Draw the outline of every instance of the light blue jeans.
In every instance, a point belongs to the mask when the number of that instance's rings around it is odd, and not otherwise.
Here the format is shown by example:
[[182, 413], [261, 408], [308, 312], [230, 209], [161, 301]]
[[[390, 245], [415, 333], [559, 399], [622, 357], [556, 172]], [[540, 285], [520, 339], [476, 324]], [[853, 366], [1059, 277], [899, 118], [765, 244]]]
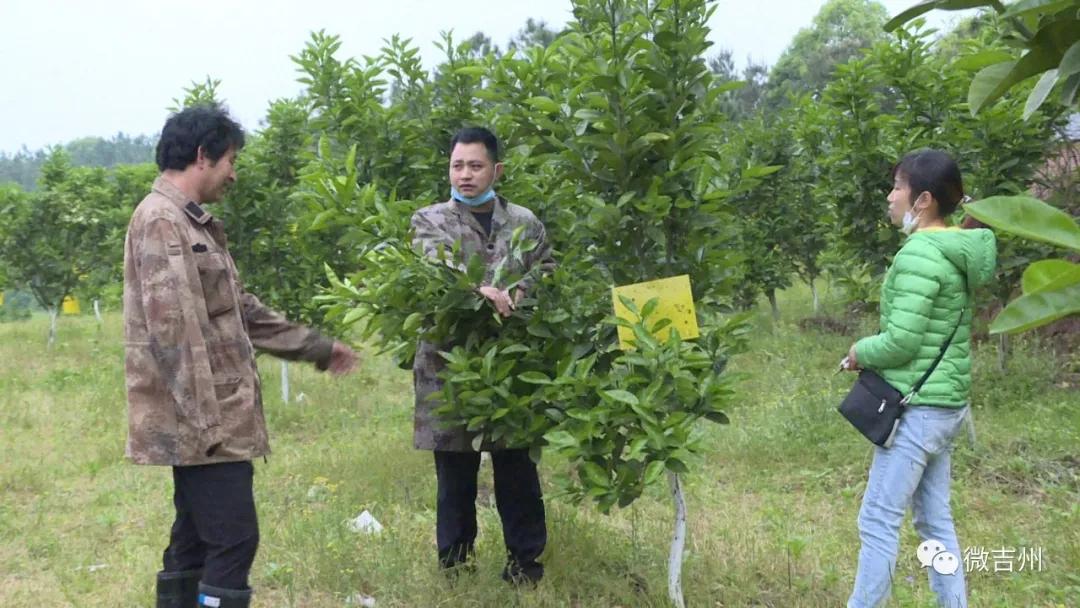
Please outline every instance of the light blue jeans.
[[[951, 608], [967, 608], [967, 601], [962, 554], [954, 527], [950, 506], [951, 454], [954, 438], [958, 433], [968, 408], [953, 409], [912, 405], [903, 415], [891, 448], [876, 447], [858, 521], [861, 543], [854, 589], [848, 601], [848, 608], [872, 608], [883, 604], [889, 597], [898, 554], [900, 529], [908, 504], [912, 506], [914, 525], [922, 541], [937, 540], [960, 562], [955, 574], [941, 575], [932, 567], [928, 567], [930, 584], [941, 606]], [[914, 550], [907, 559], [917, 559]]]

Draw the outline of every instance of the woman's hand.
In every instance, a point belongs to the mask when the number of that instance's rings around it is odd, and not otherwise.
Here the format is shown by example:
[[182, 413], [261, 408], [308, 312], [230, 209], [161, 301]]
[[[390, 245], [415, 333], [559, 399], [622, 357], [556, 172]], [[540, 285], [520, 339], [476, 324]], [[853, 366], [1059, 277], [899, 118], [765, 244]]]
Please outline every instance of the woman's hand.
[[861, 367], [858, 362], [856, 352], [856, 347], [854, 343], [850, 348], [847, 356], [845, 360], [846, 364], [845, 369], [849, 371], [855, 371], [861, 369]]

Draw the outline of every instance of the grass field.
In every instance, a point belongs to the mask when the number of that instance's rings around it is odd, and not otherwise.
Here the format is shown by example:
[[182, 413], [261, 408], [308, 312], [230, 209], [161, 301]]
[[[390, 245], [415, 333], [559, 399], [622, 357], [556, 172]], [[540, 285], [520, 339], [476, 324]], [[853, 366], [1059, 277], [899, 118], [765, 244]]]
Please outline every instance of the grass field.
[[[490, 468], [482, 472], [478, 571], [451, 587], [437, 571], [434, 544], [434, 477], [431, 454], [411, 449], [411, 378], [382, 359], [367, 359], [358, 375], [333, 380], [307, 367], [292, 366], [292, 389], [305, 395], [299, 403], [281, 403], [277, 361], [260, 357], [273, 455], [256, 464], [256, 491], [263, 539], [252, 573], [256, 607], [352, 606], [358, 593], [375, 597], [379, 607], [476, 606], [666, 606], [666, 564], [672, 509], [664, 487], [658, 486], [630, 508], [607, 516], [548, 497], [547, 577], [537, 590], [515, 591], [500, 581], [502, 539], [490, 489]], [[707, 425], [704, 454], [685, 481], [690, 515], [684, 584], [688, 606], [842, 606], [852, 585], [858, 548], [856, 517], [871, 455], [870, 446], [832, 410], [852, 377], [831, 374], [854, 337], [800, 329], [795, 320], [808, 315], [808, 291], [800, 289], [781, 294], [782, 322], [760, 314], [751, 349], [730, 367], [745, 378], [728, 427]], [[171, 521], [171, 477], [165, 468], [133, 466], [124, 461], [125, 415], [120, 314], [111, 313], [100, 328], [92, 316], [61, 319], [57, 347], [46, 351], [47, 318], [0, 324], [0, 607], [87, 607], [152, 606], [154, 578]], [[1062, 371], [1080, 364], [1076, 353], [1056, 353], [1031, 338], [1019, 340], [1007, 374], [997, 374], [995, 348], [983, 343], [976, 354], [975, 436], [960, 439], [954, 462], [953, 502], [962, 546], [989, 551], [988, 570], [968, 573], [972, 607], [1080, 606], [1080, 391]], [[893, 606], [934, 606], [934, 600], [915, 556], [918, 538], [905, 524]], [[354, 533], [344, 523], [367, 508], [386, 528], [377, 536]], [[549, 495], [565, 463], [549, 454], [540, 467]], [[1019, 572], [1024, 549], [1040, 552], [1041, 560]]]

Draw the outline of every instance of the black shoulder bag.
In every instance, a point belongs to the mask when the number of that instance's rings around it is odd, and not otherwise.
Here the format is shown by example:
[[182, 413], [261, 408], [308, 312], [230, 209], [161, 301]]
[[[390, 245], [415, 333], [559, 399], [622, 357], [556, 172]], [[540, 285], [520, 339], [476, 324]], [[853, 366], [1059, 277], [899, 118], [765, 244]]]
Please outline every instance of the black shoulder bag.
[[915, 396], [943, 358], [963, 320], [966, 309], [962, 309], [958, 323], [942, 347], [935, 360], [906, 396], [902, 394], [875, 372], [869, 369], [862, 370], [852, 388], [839, 406], [839, 411], [850, 423], [873, 443], [886, 448], [891, 447], [902, 415], [911, 399]]

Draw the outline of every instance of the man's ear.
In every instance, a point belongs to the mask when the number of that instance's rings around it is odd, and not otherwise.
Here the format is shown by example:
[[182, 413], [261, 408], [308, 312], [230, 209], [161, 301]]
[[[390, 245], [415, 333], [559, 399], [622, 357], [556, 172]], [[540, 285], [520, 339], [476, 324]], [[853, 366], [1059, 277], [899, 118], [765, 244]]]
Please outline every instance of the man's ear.
[[496, 181], [502, 177], [504, 170], [504, 164], [501, 162], [497, 162], [495, 165], [495, 179]]
[[198, 146], [197, 151], [196, 164], [201, 168], [206, 164], [210, 164], [210, 161], [206, 154], [205, 148], [202, 146]]

